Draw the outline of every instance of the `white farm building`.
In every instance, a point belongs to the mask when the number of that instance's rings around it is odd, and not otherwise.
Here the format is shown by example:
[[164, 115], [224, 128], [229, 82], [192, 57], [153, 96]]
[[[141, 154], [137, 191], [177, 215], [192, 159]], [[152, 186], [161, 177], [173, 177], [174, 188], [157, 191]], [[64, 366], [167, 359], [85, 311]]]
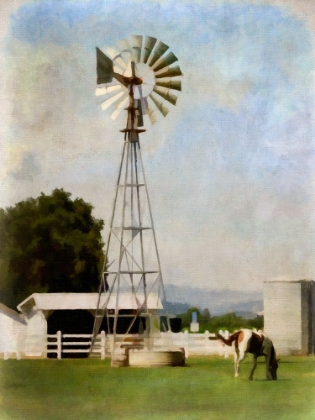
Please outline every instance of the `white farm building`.
[[264, 282], [264, 329], [268, 335], [273, 341], [278, 354], [286, 355], [295, 354], [310, 354], [315, 352], [315, 282], [312, 280], [296, 280], [292, 281], [284, 280], [272, 280]]
[[[0, 351], [4, 358], [13, 357], [20, 358], [20, 353], [27, 357], [47, 357], [47, 334], [55, 334], [59, 331], [64, 334], [92, 334], [94, 319], [98, 301], [98, 293], [34, 293], [27, 298], [17, 306], [19, 313], [0, 303]], [[134, 295], [127, 293], [121, 293], [119, 297], [119, 312], [127, 315], [133, 313], [139, 309], [139, 302]], [[147, 305], [149, 312], [163, 309], [160, 297], [152, 292], [147, 299]], [[107, 310], [114, 312], [116, 308], [116, 294], [112, 294], [107, 304]], [[122, 334], [126, 332], [126, 319], [123, 315], [119, 321], [118, 328]], [[111, 332], [113, 322], [104, 322], [100, 328], [107, 332]], [[142, 320], [138, 319], [134, 324], [133, 328], [138, 328]], [[105, 305], [106, 296], [102, 296], [100, 305]], [[130, 318], [127, 319], [129, 326]]]
[[25, 339], [26, 335], [27, 325], [23, 318], [20, 314], [4, 305], [0, 303], [0, 355], [1, 353], [6, 360], [13, 353], [17, 359], [21, 357], [21, 352], [24, 348]]

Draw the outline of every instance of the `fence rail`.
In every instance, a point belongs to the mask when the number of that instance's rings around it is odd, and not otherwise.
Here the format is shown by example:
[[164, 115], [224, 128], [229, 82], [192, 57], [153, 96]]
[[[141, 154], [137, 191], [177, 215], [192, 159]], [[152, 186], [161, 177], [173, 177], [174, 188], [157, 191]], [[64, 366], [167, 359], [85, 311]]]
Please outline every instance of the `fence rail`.
[[[52, 335], [53, 334], [47, 335], [48, 340], [46, 353], [52, 354], [53, 353], [57, 354], [57, 358], [61, 359], [63, 353], [89, 353], [92, 342], [92, 334], [62, 334], [60, 330], [56, 334]], [[105, 359], [105, 352], [106, 344], [105, 333], [103, 330], [96, 338], [96, 346], [94, 346], [93, 353], [99, 353], [102, 360]], [[63, 341], [68, 338], [77, 339], [90, 339], [87, 341]], [[81, 347], [79, 349], [69, 348], [65, 347], [73, 347], [71, 346]], [[49, 339], [53, 339], [56, 341], [49, 341]]]
[[[186, 358], [192, 355], [219, 355], [227, 357], [233, 352], [233, 348], [225, 345], [221, 341], [216, 339], [216, 335], [207, 331], [204, 333], [190, 333], [186, 332], [174, 333], [166, 332], [168, 333], [161, 333], [160, 337], [155, 340], [154, 344], [154, 348], [157, 349], [170, 346], [170, 345], [178, 347], [184, 348]], [[223, 336], [227, 337], [231, 334], [227, 331], [221, 332]]]
[[[46, 357], [51, 354], [56, 354], [57, 359], [61, 359], [63, 355], [89, 353], [92, 340], [92, 334], [63, 334], [59, 331], [55, 334], [49, 334], [42, 336], [26, 336], [19, 346], [19, 353], [15, 350], [3, 353], [3, 358], [7, 359], [15, 353], [17, 359], [21, 358], [23, 354], [27, 357], [29, 356]], [[207, 332], [203, 333], [189, 333], [187, 331], [178, 333], [167, 332], [158, 334], [152, 338], [149, 344], [152, 349], [157, 351], [169, 348], [179, 347], [184, 349], [186, 358], [192, 355], [219, 355], [227, 357], [233, 352], [233, 347], [225, 346], [221, 341], [217, 340], [215, 334]], [[97, 337], [91, 354], [104, 360], [106, 357], [110, 357], [113, 345], [112, 336], [106, 336], [103, 330]], [[128, 342], [137, 337], [134, 335], [116, 335], [116, 344], [117, 348], [123, 348], [128, 347]], [[229, 336], [229, 331], [221, 332], [222, 335]], [[142, 344], [146, 345], [146, 338]]]

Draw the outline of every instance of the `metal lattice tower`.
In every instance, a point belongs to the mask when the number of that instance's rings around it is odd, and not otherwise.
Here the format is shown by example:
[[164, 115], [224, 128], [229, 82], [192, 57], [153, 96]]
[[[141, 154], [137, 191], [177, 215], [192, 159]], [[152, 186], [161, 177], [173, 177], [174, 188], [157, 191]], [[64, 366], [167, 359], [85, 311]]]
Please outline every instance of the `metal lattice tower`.
[[[119, 54], [114, 51], [114, 59], [110, 58], [97, 49], [98, 84], [106, 84], [105, 88], [99, 88], [96, 94], [115, 92], [114, 97], [110, 95], [103, 107], [105, 109], [122, 98], [113, 114], [115, 119], [122, 104], [126, 104], [126, 93], [129, 100], [126, 128], [121, 130], [124, 134], [124, 141], [107, 244], [106, 255], [99, 292], [93, 332], [92, 349], [97, 335], [102, 325], [107, 321], [107, 330], [112, 333], [112, 360], [114, 360], [116, 335], [119, 328], [119, 317], [127, 306], [132, 311], [127, 315], [128, 321], [125, 333], [127, 334], [137, 326], [140, 335], [148, 338], [153, 328], [151, 316], [153, 310], [163, 309], [161, 303], [165, 296], [160, 262], [149, 197], [140, 148], [139, 133], [146, 131], [140, 128], [143, 124], [143, 116], [148, 115], [151, 122], [155, 122], [153, 103], [158, 111], [165, 116], [168, 111], [163, 102], [166, 100], [174, 104], [174, 95], [169, 92], [170, 89], [180, 90], [180, 82], [170, 79], [181, 74], [179, 67], [173, 68], [168, 67], [177, 58], [170, 52], [165, 58], [161, 57], [168, 48], [164, 43], [157, 43], [155, 49], [156, 38], [146, 37], [143, 50], [139, 46], [139, 38], [143, 42], [142, 37], [137, 36], [137, 47], [129, 47]], [[124, 59], [126, 67], [122, 74], [115, 72], [118, 62], [120, 70]], [[158, 100], [153, 95], [153, 91], [159, 94], [163, 100]], [[145, 86], [144, 80], [153, 82], [153, 86]], [[107, 86], [114, 78], [117, 84]], [[121, 94], [116, 92], [121, 88]], [[153, 104], [149, 104], [149, 98]]]

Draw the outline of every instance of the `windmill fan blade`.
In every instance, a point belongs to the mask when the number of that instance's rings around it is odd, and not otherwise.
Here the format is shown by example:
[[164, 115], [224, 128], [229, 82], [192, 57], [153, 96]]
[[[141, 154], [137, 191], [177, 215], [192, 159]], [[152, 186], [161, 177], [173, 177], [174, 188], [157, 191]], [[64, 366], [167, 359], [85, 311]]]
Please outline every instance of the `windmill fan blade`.
[[135, 35], [131, 37], [133, 42], [132, 50], [134, 58], [136, 63], [140, 62], [142, 46], [143, 37], [140, 35]]
[[121, 55], [125, 61], [130, 62], [130, 60], [137, 62], [137, 59], [138, 55], [137, 50], [132, 47], [128, 39], [124, 39], [120, 41], [119, 40], [118, 44], [121, 50]]
[[127, 95], [118, 105], [115, 110], [110, 116], [112, 120], [116, 120], [118, 116], [124, 107], [127, 106], [129, 99]]
[[113, 76], [113, 64], [112, 60], [108, 57], [98, 48], [96, 48], [97, 54], [97, 84], [108, 83], [112, 82]]
[[165, 69], [161, 73], [155, 74], [155, 78], [163, 78], [168, 77], [181, 76], [182, 74], [181, 70], [180, 70], [179, 66], [174, 66], [176, 67], [169, 67]]
[[155, 96], [151, 93], [149, 96], [152, 100], [156, 106], [162, 114], [164, 117], [168, 114], [169, 110], [168, 108], [163, 105], [159, 99], [155, 98]]
[[161, 80], [157, 80], [156, 82], [156, 86], [166, 87], [167, 88], [179, 91], [181, 91], [181, 81], [175, 80], [171, 80], [171, 78], [169, 78], [169, 79], [165, 81]]
[[105, 110], [110, 106], [116, 102], [123, 94], [124, 96], [124, 91], [120, 92], [114, 96], [105, 101], [101, 104], [102, 109]]
[[157, 118], [156, 118], [154, 110], [152, 110], [152, 109], [149, 105], [148, 109], [148, 113], [147, 114], [152, 125], [156, 123], [157, 122]]
[[112, 47], [109, 47], [107, 46], [103, 48], [103, 50], [108, 57], [112, 60], [113, 60], [119, 55], [119, 51]]
[[122, 89], [121, 86], [122, 85], [116, 85], [112, 86], [98, 88], [96, 89], [95, 94], [96, 96], [100, 96], [102, 95], [111, 93]]
[[166, 57], [162, 58], [161, 57], [157, 63], [156, 67], [152, 67], [154, 71], [158, 71], [162, 69], [167, 66], [169, 66], [175, 62], [179, 60], [178, 59], [171, 51]]
[[124, 39], [119, 41], [118, 42], [119, 47], [121, 51], [122, 52], [130, 50], [128, 51], [132, 50], [131, 49], [128, 39]]
[[177, 97], [169, 92], [169, 90], [157, 87], [156, 87], [152, 90], [155, 92], [165, 99], [166, 100], [174, 105], [176, 105]]
[[143, 63], [147, 63], [147, 61], [156, 43], [157, 39], [153, 37], [147, 36], [145, 41], [143, 59]]
[[156, 113], [156, 107], [154, 110], [152, 107], [148, 102], [147, 111], [147, 113], [146, 113], [150, 121], [151, 125], [155, 124], [157, 122]]
[[125, 62], [121, 56], [121, 54], [115, 49], [111, 47], [107, 47], [103, 49], [105, 50], [104, 51], [108, 57], [112, 59], [114, 67], [114, 71], [116, 70], [120, 71], [124, 72], [126, 68], [127, 63]]
[[161, 56], [166, 52], [169, 47], [167, 45], [160, 41], [156, 48], [155, 49], [153, 53], [153, 56], [150, 61], [149, 66], [152, 67]]

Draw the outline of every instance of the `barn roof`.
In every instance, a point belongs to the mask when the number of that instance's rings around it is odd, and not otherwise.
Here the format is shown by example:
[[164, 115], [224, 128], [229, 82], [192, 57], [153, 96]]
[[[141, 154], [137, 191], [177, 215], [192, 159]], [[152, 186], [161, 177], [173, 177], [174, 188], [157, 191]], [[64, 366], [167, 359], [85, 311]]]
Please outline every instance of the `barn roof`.
[[3, 314], [17, 322], [26, 325], [26, 322], [21, 318], [21, 314], [20, 314], [12, 309], [1, 303], [0, 304], [0, 314]]
[[[96, 310], [98, 301], [98, 293], [34, 293], [27, 298], [17, 306], [18, 310], [24, 313], [30, 312], [32, 309], [43, 310], [67, 310], [71, 309]], [[120, 293], [118, 305], [120, 309], [139, 309], [143, 303], [143, 296], [137, 300], [135, 296], [129, 293]], [[150, 310], [163, 308], [160, 298], [157, 293], [150, 293], [147, 298], [147, 306]], [[116, 294], [112, 293], [107, 306], [108, 309], [116, 309]], [[105, 306], [108, 298], [107, 295], [101, 295], [101, 306]]]

